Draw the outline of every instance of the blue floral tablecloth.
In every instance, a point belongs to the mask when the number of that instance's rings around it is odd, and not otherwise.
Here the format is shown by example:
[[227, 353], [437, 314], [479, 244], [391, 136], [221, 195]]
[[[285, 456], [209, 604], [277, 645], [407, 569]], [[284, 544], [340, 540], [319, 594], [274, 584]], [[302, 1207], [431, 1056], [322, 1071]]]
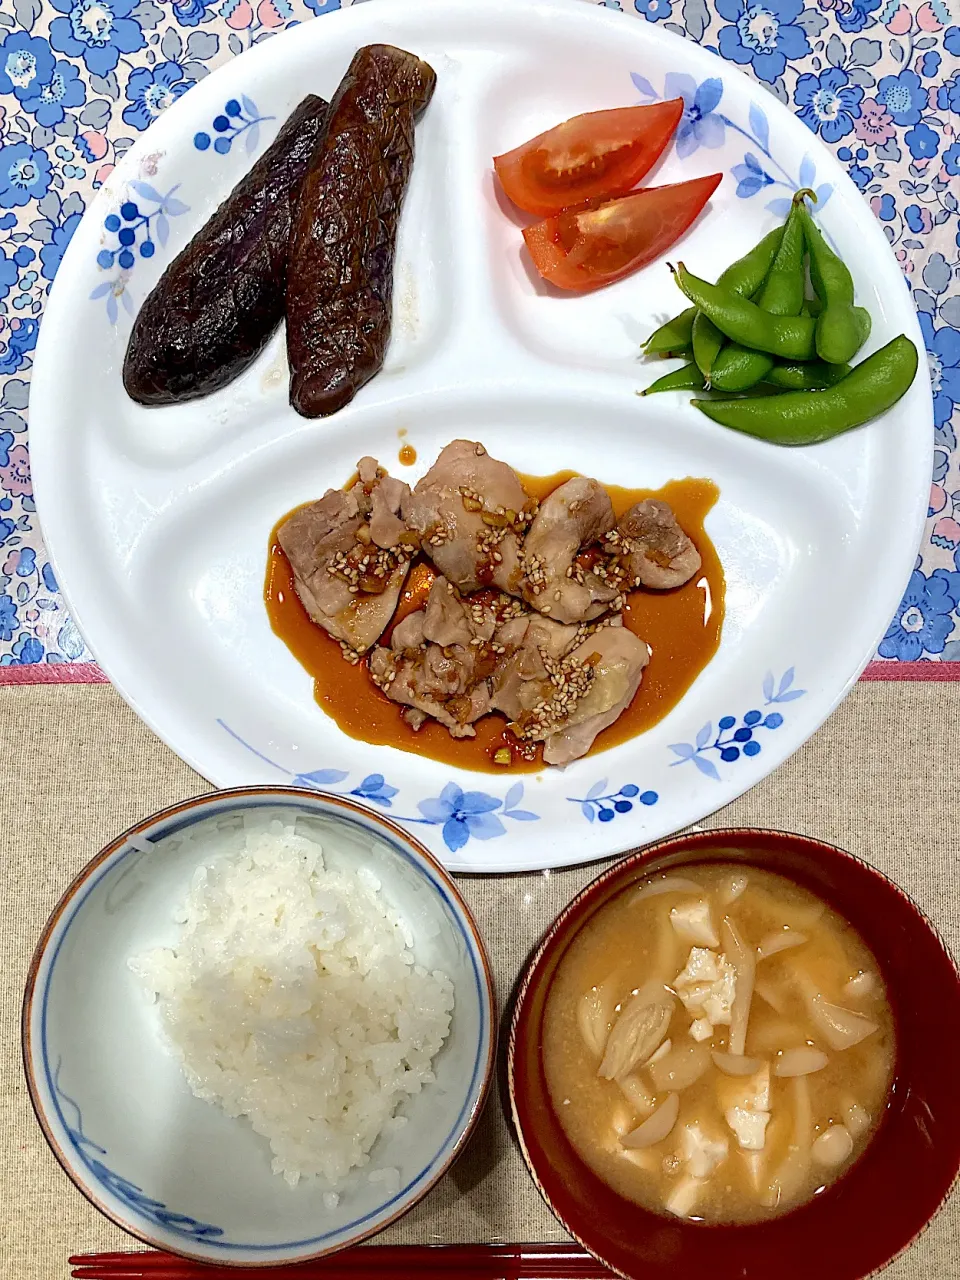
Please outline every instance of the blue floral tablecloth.
[[[47, 292], [84, 210], [117, 161], [152, 120], [216, 66], [283, 29], [339, 8], [344, 0], [0, 0], [0, 668], [90, 662], [90, 656], [64, 605], [38, 529], [31, 489], [28, 436], [29, 371]], [[790, 108], [834, 150], [883, 226], [913, 292], [926, 342], [935, 409], [936, 447], [927, 530], [908, 592], [878, 651], [882, 660], [960, 661], [960, 458], [955, 437], [960, 418], [960, 29], [956, 0], [901, 4], [894, 0], [603, 0], [629, 19], [661, 24], [736, 63]], [[749, 155], [739, 180], [759, 190], [772, 181], [761, 156]], [[692, 93], [682, 128], [699, 133], [711, 106]]]

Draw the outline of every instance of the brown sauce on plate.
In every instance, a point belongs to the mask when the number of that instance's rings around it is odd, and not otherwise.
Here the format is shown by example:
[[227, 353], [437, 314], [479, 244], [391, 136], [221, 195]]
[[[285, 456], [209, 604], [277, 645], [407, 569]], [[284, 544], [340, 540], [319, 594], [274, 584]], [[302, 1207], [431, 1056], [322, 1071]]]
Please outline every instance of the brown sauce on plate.
[[[703, 525], [720, 492], [710, 480], [689, 478], [670, 482], [660, 490], [630, 489], [605, 484], [617, 515], [647, 497], [658, 497], [669, 503], [701, 554], [703, 564], [697, 576], [678, 590], [666, 592], [636, 591], [629, 594], [623, 623], [646, 641], [653, 651], [637, 696], [616, 722], [597, 737], [590, 754], [618, 745], [657, 724], [678, 702], [717, 650], [724, 616], [725, 580], [719, 557]], [[534, 760], [523, 760], [514, 750], [510, 766], [496, 764], [492, 758], [498, 749], [517, 745], [500, 714], [492, 714], [476, 723], [476, 738], [454, 740], [440, 724], [429, 721], [416, 733], [400, 719], [401, 708], [388, 700], [371, 681], [364, 662], [352, 666], [343, 659], [339, 644], [312, 622], [296, 595], [293, 573], [277, 539], [277, 530], [291, 513], [286, 513], [271, 532], [264, 595], [270, 626], [314, 680], [314, 699], [349, 737], [374, 744], [391, 746], [462, 768], [485, 772], [533, 772], [543, 768], [539, 744]], [[419, 559], [410, 572], [394, 621], [424, 606], [436, 571]], [[546, 477], [519, 476], [527, 492], [541, 500], [576, 473], [569, 471]]]

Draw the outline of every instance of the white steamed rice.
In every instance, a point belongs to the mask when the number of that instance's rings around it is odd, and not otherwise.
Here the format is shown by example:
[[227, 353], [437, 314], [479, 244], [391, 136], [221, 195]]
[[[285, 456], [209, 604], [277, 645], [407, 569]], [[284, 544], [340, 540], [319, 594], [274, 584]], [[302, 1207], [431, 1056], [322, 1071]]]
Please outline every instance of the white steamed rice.
[[[330, 1208], [337, 1202], [336, 1188], [351, 1170], [366, 1163], [375, 1140], [407, 1123], [397, 1111], [405, 1099], [433, 1081], [432, 1061], [448, 1034], [455, 999], [450, 978], [415, 964], [411, 931], [384, 900], [378, 878], [365, 867], [352, 874], [325, 869], [321, 845], [288, 822], [272, 821], [269, 826], [232, 832], [222, 853], [198, 868], [178, 919], [184, 927], [175, 946], [134, 957], [129, 964], [158, 999], [164, 1026], [195, 1096], [219, 1105], [231, 1116], [247, 1116], [256, 1132], [269, 1140], [273, 1169], [294, 1186], [301, 1176], [316, 1176], [328, 1189], [323, 1199]], [[382, 1169], [367, 1176], [392, 1192], [400, 1180], [396, 1169]]]

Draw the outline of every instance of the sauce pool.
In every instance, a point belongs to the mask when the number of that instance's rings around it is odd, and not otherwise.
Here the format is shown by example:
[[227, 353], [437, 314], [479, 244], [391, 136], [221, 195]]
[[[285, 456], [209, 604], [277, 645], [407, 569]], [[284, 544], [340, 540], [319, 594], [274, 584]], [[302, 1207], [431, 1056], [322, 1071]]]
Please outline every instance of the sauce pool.
[[[710, 480], [688, 478], [669, 482], [659, 490], [623, 488], [604, 484], [618, 516], [639, 501], [655, 496], [670, 504], [679, 522], [697, 546], [704, 563], [694, 579], [674, 591], [662, 592], [642, 590], [629, 593], [623, 622], [653, 649], [637, 697], [617, 721], [598, 736], [589, 754], [611, 748], [654, 726], [675, 706], [718, 649], [724, 614], [725, 580], [719, 557], [703, 525], [720, 492]], [[400, 717], [401, 708], [387, 699], [374, 685], [363, 661], [354, 666], [343, 660], [339, 644], [312, 622], [296, 594], [293, 573], [277, 539], [277, 530], [292, 513], [283, 516], [271, 533], [263, 598], [272, 628], [314, 680], [314, 699], [349, 737], [373, 744], [391, 746], [465, 769], [486, 772], [532, 772], [543, 768], [540, 745], [533, 760], [524, 760], [513, 749], [511, 765], [495, 764], [493, 754], [503, 747], [517, 747], [503, 716], [494, 713], [476, 723], [476, 738], [453, 740], [442, 726], [430, 720], [416, 733]], [[392, 624], [425, 605], [436, 571], [419, 558], [411, 569]], [[545, 477], [520, 475], [521, 483], [530, 495], [541, 500], [576, 473], [568, 471]]]

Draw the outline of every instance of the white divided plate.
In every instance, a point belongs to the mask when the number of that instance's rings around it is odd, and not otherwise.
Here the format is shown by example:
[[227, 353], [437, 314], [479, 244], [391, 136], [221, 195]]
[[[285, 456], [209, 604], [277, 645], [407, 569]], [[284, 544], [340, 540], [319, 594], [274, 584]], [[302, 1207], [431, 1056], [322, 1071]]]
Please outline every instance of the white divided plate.
[[[267, 41], [215, 72], [165, 113], [119, 164], [76, 232], [55, 282], [40, 335], [31, 401], [31, 456], [42, 524], [61, 584], [91, 649], [131, 706], [189, 763], [218, 786], [292, 781], [359, 797], [405, 823], [454, 870], [508, 871], [589, 861], [667, 835], [733, 799], [792, 754], [846, 694], [882, 635], [911, 570], [927, 503], [933, 435], [929, 383], [922, 375], [894, 410], [867, 427], [810, 449], [782, 450], [710, 424], [677, 393], [640, 400], [635, 392], [664, 370], [637, 360], [639, 340], [684, 304], [663, 261], [590, 296], [559, 296], [538, 285], [524, 261], [517, 222], [499, 203], [490, 158], [572, 114], [683, 93], [690, 107], [675, 141], [648, 182], [661, 184], [723, 170], [723, 184], [675, 254], [710, 278], [779, 222], [785, 200], [798, 185], [819, 189], [821, 224], [849, 265], [875, 324], [866, 355], [903, 331], [922, 349], [920, 331], [894, 256], [856, 188], [801, 121], [726, 62], [663, 30], [587, 4], [407, 0], [355, 6]], [[654, 487], [689, 474], [713, 478], [722, 495], [706, 523], [727, 572], [727, 613], [720, 650], [678, 705], [649, 733], [565, 768], [514, 778], [465, 771], [344, 736], [313, 702], [311, 679], [271, 631], [261, 597], [268, 536], [279, 515], [343, 482], [366, 452], [395, 469], [401, 430], [421, 460], [403, 476], [413, 481], [453, 437], [475, 438], [519, 470], [544, 474], [570, 467], [607, 482]], [[390, 41], [429, 59], [439, 75], [436, 95], [417, 131], [417, 159], [404, 211], [397, 263], [394, 337], [383, 372], [331, 420], [303, 421], [288, 407], [282, 334], [235, 385], [192, 405], [147, 410], [126, 399], [119, 376], [132, 315], [167, 264], [223, 199], [305, 93], [331, 95], [357, 47]], [[126, 202], [137, 204], [133, 268], [122, 269], [116, 220]], [[232, 138], [230, 150], [199, 149], [197, 136]], [[221, 135], [212, 124], [229, 103], [241, 111]], [[158, 247], [152, 258], [137, 251], [148, 236]]]

